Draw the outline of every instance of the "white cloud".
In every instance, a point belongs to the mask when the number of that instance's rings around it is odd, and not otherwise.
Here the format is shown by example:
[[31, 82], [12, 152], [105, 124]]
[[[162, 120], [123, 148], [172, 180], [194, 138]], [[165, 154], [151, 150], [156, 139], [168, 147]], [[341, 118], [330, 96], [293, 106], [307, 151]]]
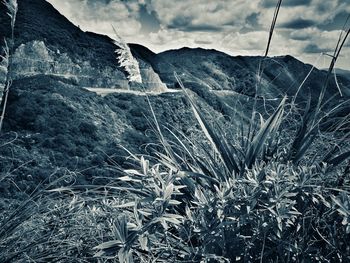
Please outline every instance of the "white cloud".
[[118, 1], [113, 1], [108, 4], [106, 4], [99, 2], [94, 2], [86, 0], [77, 1], [61, 0], [46, 0], [55, 6], [54, 7], [69, 19], [76, 25], [80, 26], [81, 29], [85, 31], [90, 31], [108, 35], [112, 37], [114, 36], [113, 32], [112, 25], [117, 29], [120, 35], [127, 39], [135, 35], [140, 33], [141, 25], [140, 21], [137, 20], [136, 15], [139, 9], [139, 5], [136, 3], [125, 3]]
[[201, 25], [222, 26], [226, 24], [233, 24], [233, 26], [238, 28], [244, 25], [247, 17], [253, 13], [259, 11], [258, 1], [235, 0], [237, 1], [225, 0], [210, 1], [194, 0], [190, 1], [186, 0], [179, 0], [175, 1], [167, 0], [153, 0], [149, 2], [148, 6], [158, 13], [159, 19], [163, 24], [165, 26], [197, 26]]
[[[190, 0], [131, 0], [125, 1], [115, 0], [104, 2], [88, 0], [47, 0], [52, 4], [68, 18], [83, 29], [109, 35], [114, 38], [111, 23], [115, 26], [118, 32], [126, 41], [142, 44], [157, 52], [186, 46], [195, 47], [214, 48], [231, 54], [256, 55], [263, 54], [266, 44], [268, 35], [267, 31], [270, 26], [274, 10], [273, 1], [264, 0], [268, 5], [264, 6], [262, 0]], [[338, 14], [350, 13], [349, 0], [310, 0], [308, 6], [302, 2], [287, 1], [281, 8], [269, 55], [290, 54], [308, 62], [313, 62], [318, 55], [316, 51], [331, 50], [335, 46], [339, 32], [337, 26], [342, 24], [342, 18]], [[145, 5], [149, 13], [155, 14], [160, 23], [159, 27], [151, 32], [142, 32], [142, 21], [140, 21], [140, 5]], [[346, 59], [341, 59], [339, 64], [345, 67], [350, 67]], [[349, 47], [344, 47], [343, 56], [349, 58]]]

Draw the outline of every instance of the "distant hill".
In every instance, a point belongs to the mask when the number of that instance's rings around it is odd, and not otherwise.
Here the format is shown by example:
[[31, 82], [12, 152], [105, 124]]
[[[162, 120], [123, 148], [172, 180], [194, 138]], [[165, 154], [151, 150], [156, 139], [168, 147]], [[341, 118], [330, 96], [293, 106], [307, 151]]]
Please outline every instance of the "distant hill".
[[350, 72], [349, 70], [337, 69], [336, 70], [336, 74], [337, 74], [348, 79], [349, 81], [350, 79]]
[[[169, 86], [173, 87], [177, 85], [174, 76], [174, 72], [178, 73], [183, 81], [191, 87], [191, 83], [199, 84], [212, 90], [232, 90], [248, 96], [255, 96], [255, 87], [259, 65], [264, 69], [261, 82], [261, 86], [258, 91], [258, 95], [268, 98], [274, 98], [286, 94], [292, 96], [299, 87], [313, 66], [304, 63], [289, 55], [285, 56], [267, 58], [264, 62], [261, 57], [238, 56], [234, 57], [215, 50], [208, 50], [200, 48], [185, 48], [167, 51], [159, 54], [155, 54], [144, 48], [139, 45], [131, 45], [132, 50], [135, 50], [135, 54], [141, 55], [151, 64], [162, 80]], [[322, 86], [326, 77], [326, 73], [315, 68], [303, 85], [300, 96], [307, 96], [309, 91], [316, 97]], [[350, 86], [348, 79], [341, 74], [338, 81], [342, 84], [345, 93], [349, 94]], [[328, 95], [334, 94], [337, 88], [334, 82], [331, 82], [328, 91]]]

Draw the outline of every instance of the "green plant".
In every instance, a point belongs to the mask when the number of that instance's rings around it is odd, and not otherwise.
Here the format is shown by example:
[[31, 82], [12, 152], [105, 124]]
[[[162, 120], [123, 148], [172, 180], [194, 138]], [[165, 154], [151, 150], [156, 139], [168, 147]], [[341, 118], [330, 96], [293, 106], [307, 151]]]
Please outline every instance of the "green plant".
[[[265, 121], [241, 126], [236, 141], [229, 141], [220, 125], [214, 126], [204, 118], [191, 96], [187, 94], [194, 113], [207, 139], [206, 143], [195, 143], [179, 132], [171, 132], [172, 139], [164, 138], [160, 124], [155, 119], [154, 126], [163, 149], [156, 152], [148, 159], [156, 163], [152, 166], [144, 157], [140, 158], [130, 153], [132, 160], [136, 161], [136, 169], [122, 171], [125, 175], [117, 180], [118, 189], [126, 193], [126, 200], [119, 206], [125, 209], [122, 217], [116, 227], [123, 236], [118, 235], [95, 247], [98, 251], [95, 257], [118, 257], [120, 262], [132, 262], [133, 258], [141, 262], [157, 261], [188, 262], [273, 262], [279, 260], [283, 262], [320, 261], [348, 261], [350, 245], [346, 237], [350, 232], [348, 199], [349, 165], [342, 165], [349, 158], [348, 145], [345, 138], [349, 138], [349, 132], [343, 134], [333, 150], [325, 155], [317, 148], [326, 143], [318, 141], [329, 133], [335, 137], [343, 132], [338, 129], [322, 133], [319, 129], [310, 142], [304, 143], [303, 147], [296, 146], [300, 135], [308, 124], [306, 120], [295, 127], [296, 134], [290, 125], [291, 111], [285, 111], [286, 107], [292, 106], [284, 98], [271, 116]], [[179, 84], [186, 91], [179, 78]], [[310, 111], [307, 105], [305, 112]]]
[[264, 180], [259, 179], [259, 166], [246, 172], [244, 176], [236, 180], [232, 179], [226, 183], [220, 182], [212, 186], [213, 179], [204, 175], [184, 171], [175, 173], [169, 168], [159, 174], [159, 165], [151, 166], [141, 157], [140, 162], [140, 170], [126, 170], [127, 175], [119, 179], [123, 182], [121, 190], [128, 192], [128, 198], [120, 207], [124, 208], [123, 224], [119, 223], [115, 226], [123, 236], [118, 235], [95, 248], [99, 251], [95, 256], [100, 257], [112, 257], [118, 255], [120, 262], [130, 262], [132, 255], [142, 262], [149, 262], [153, 260], [160, 262], [208, 262], [209, 258], [217, 262], [248, 261], [267, 261], [283, 259], [287, 262], [305, 260], [317, 261], [332, 260], [348, 260], [347, 252], [349, 247], [346, 237], [350, 229], [347, 220], [349, 211], [345, 189], [338, 188], [341, 193], [333, 192], [334, 174], [325, 175], [320, 167], [302, 168], [291, 165], [273, 164], [264, 167], [266, 175]]

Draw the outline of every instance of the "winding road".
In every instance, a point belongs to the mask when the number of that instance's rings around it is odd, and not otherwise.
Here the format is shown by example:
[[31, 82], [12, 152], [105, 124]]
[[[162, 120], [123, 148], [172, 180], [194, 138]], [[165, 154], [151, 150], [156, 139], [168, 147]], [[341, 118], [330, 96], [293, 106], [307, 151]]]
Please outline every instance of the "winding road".
[[95, 93], [102, 96], [106, 96], [106, 95], [114, 93], [125, 94], [130, 94], [142, 96], [153, 96], [162, 94], [167, 93], [179, 93], [183, 91], [181, 90], [173, 89], [169, 89], [162, 91], [149, 91], [143, 92], [145, 91], [129, 90], [124, 89], [106, 88], [100, 88], [84, 87], [84, 89]]

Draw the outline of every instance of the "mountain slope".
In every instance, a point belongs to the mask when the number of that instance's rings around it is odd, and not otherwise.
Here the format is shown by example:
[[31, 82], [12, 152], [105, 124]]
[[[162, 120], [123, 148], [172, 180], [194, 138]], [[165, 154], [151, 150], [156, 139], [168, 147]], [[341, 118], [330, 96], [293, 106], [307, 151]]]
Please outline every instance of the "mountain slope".
[[[313, 66], [304, 63], [290, 56], [272, 57], [264, 60], [260, 57], [239, 56], [233, 57], [219, 51], [213, 50], [183, 48], [183, 49], [167, 51], [159, 54], [154, 57], [152, 63], [164, 82], [170, 85], [176, 85], [176, 81], [173, 76], [172, 71], [176, 70], [182, 77], [184, 82], [192, 82], [201, 83], [209, 88], [213, 90], [232, 90], [250, 96], [254, 96], [255, 92], [255, 86], [258, 81], [259, 64], [263, 70], [263, 74], [258, 92], [258, 96], [263, 96], [267, 98], [274, 98], [278, 96], [286, 94], [292, 97]], [[326, 73], [315, 68], [306, 81], [303, 86], [301, 96], [306, 96], [309, 88], [315, 97], [317, 97], [326, 77]], [[339, 81], [345, 94], [350, 95], [350, 85], [348, 80], [339, 76]], [[332, 80], [327, 91], [329, 96], [336, 93], [338, 89]]]
[[[75, 62], [83, 59], [91, 61], [92, 66], [107, 65], [115, 69], [118, 68], [115, 58], [113, 55], [116, 48], [111, 39], [105, 36], [99, 35], [94, 33], [84, 32], [78, 27], [73, 24], [56, 10], [50, 3], [42, 0], [21, 0], [17, 2], [19, 3], [15, 31], [15, 48], [25, 43], [33, 41], [43, 41], [47, 47], [55, 51], [58, 49], [62, 53], [66, 53]], [[0, 32], [5, 33], [4, 36], [9, 37], [9, 17], [2, 15], [0, 17]], [[0, 5], [0, 13], [4, 15], [5, 9], [4, 5]]]
[[[315, 105], [327, 77], [327, 73], [302, 62], [291, 56], [270, 57], [265, 59], [261, 57], [238, 56], [234, 57], [218, 51], [199, 48], [184, 48], [177, 50], [171, 50], [156, 54], [141, 46], [133, 44], [131, 48], [136, 56], [140, 56], [150, 64], [159, 75], [162, 81], [172, 88], [179, 88], [174, 72], [178, 74], [185, 86], [193, 91], [216, 110], [228, 116], [239, 114], [244, 119], [244, 114], [252, 110], [253, 100], [256, 94], [262, 113], [266, 111], [266, 104], [270, 109], [278, 104], [279, 100], [286, 95], [291, 99], [298, 91], [297, 102], [304, 103], [311, 96], [311, 102]], [[331, 75], [324, 99], [333, 98], [328, 108], [346, 101], [350, 96], [350, 81], [345, 77], [338, 75], [337, 84]], [[349, 103], [344, 103], [341, 115], [346, 115], [350, 110]], [[259, 68], [263, 69], [260, 81], [258, 77]]]
[[[20, 0], [19, 3], [15, 29], [15, 49], [13, 71], [13, 78], [18, 79], [29, 76], [44, 74], [58, 76], [70, 79], [75, 81], [76, 85], [83, 87], [93, 87], [116, 88], [127, 89], [140, 86], [129, 82], [127, 78], [127, 72], [119, 65], [115, 51], [119, 48], [112, 39], [106, 36], [88, 32], [84, 32], [78, 27], [74, 25], [56, 10], [55, 10], [51, 4], [43, 0]], [[0, 29], [1, 41], [2, 47], [4, 37], [9, 38], [10, 34], [10, 21], [4, 5], [0, 3]], [[158, 89], [165, 88], [155, 74], [152, 69], [148, 68], [142, 72], [146, 81], [143, 87], [147, 89], [152, 87], [147, 83], [152, 82], [158, 84]]]
[[336, 74], [344, 77], [348, 79], [349, 81], [350, 79], [350, 72], [349, 70], [337, 69], [336, 70]]

